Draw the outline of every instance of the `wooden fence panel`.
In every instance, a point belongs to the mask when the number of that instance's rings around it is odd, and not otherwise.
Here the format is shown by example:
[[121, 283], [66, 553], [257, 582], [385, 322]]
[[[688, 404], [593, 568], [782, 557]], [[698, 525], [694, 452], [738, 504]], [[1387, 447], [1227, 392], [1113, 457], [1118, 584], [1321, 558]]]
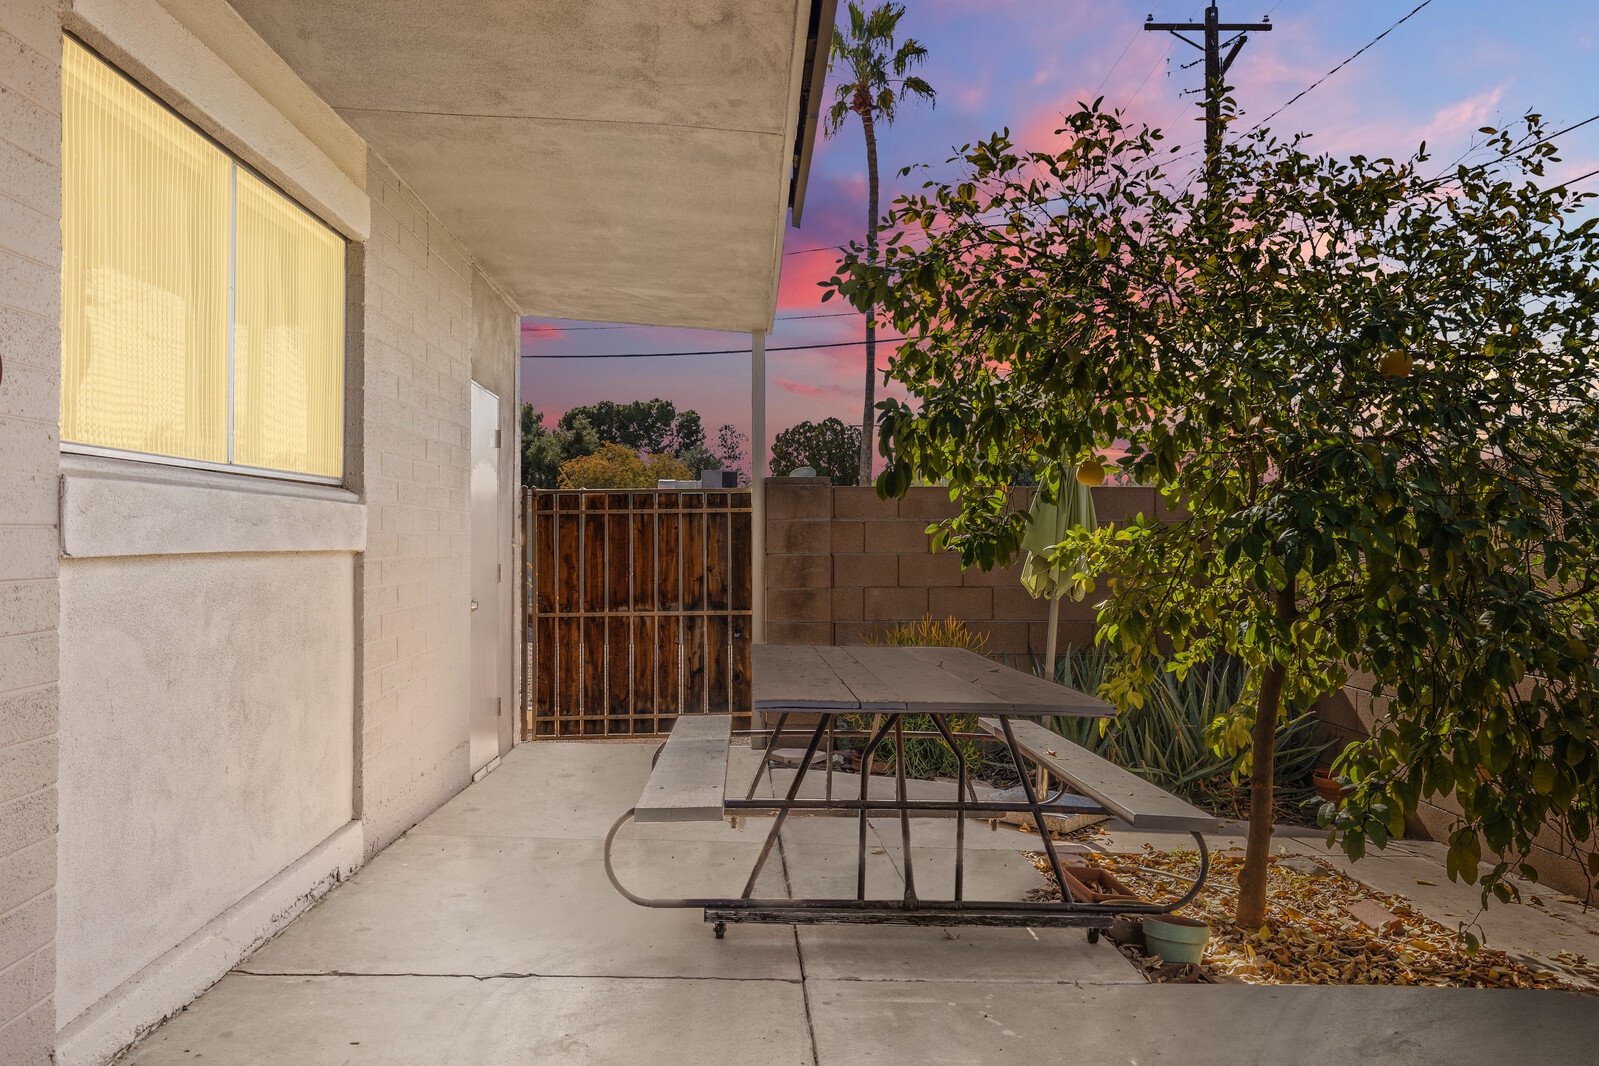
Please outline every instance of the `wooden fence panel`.
[[525, 510], [528, 566], [526, 602], [532, 673], [523, 710], [524, 739], [665, 734], [679, 713], [733, 712], [737, 729], [749, 725], [749, 645], [751, 628], [750, 501], [749, 491], [528, 490]]

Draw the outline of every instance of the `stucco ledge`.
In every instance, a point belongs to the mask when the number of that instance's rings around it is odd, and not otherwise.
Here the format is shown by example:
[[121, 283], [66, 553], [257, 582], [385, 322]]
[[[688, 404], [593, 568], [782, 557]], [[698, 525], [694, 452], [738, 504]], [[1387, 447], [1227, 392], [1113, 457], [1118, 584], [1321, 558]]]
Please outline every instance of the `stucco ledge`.
[[61, 466], [60, 529], [63, 557], [78, 558], [227, 553], [361, 552], [366, 545], [366, 507], [355, 494], [342, 488], [64, 453]]

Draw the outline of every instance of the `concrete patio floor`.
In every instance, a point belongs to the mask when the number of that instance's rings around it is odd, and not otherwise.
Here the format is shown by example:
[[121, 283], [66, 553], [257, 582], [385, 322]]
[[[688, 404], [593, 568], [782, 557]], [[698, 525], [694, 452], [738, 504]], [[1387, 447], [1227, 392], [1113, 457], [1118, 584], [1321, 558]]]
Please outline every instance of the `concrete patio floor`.
[[[1106, 942], [1090, 946], [1080, 930], [734, 925], [717, 941], [697, 911], [637, 908], [614, 893], [601, 866], [602, 839], [614, 818], [633, 803], [648, 773], [651, 745], [555, 743], [519, 746], [492, 772], [398, 841], [120, 1060], [130, 1066], [207, 1063], [247, 1066], [752, 1063], [764, 1066], [899, 1063], [1288, 1064], [1328, 1058], [1389, 1064], [1591, 1062], [1599, 1043], [1599, 999], [1566, 993], [1435, 989], [1150, 985]], [[749, 819], [737, 830], [716, 822], [631, 827], [617, 844], [618, 874], [634, 891], [656, 895], [738, 894], [765, 832], [765, 819]], [[826, 819], [795, 819], [787, 828], [762, 890], [854, 892], [853, 827]], [[969, 826], [968, 893], [1016, 899], [1043, 880], [1022, 855], [1027, 837]], [[912, 854], [919, 885], [939, 885], [951, 872], [952, 823], [917, 822]], [[873, 822], [869, 891], [896, 893], [904, 863], [897, 823]], [[1425, 877], [1396, 854], [1378, 872], [1401, 881]], [[735, 773], [754, 771], [754, 755], [735, 749]], [[1320, 843], [1285, 836], [1307, 852]], [[1432, 863], [1422, 848], [1409, 861]]]

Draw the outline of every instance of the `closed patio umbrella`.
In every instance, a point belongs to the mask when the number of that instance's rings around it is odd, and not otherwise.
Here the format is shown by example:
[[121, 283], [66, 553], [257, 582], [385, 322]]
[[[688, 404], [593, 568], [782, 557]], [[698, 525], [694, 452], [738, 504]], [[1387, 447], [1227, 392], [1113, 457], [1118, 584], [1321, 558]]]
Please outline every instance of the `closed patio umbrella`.
[[1022, 586], [1035, 598], [1048, 596], [1050, 600], [1046, 646], [1047, 677], [1054, 677], [1060, 598], [1069, 594], [1074, 601], [1081, 601], [1093, 588], [1093, 581], [1086, 577], [1074, 578], [1073, 573], [1086, 568], [1083, 558], [1049, 560], [1048, 553], [1065, 538], [1071, 529], [1080, 527], [1089, 530], [1097, 529], [1097, 518], [1091, 489], [1076, 479], [1076, 467], [1064, 471], [1060, 503], [1046, 504], [1041, 491], [1036, 495], [1030, 510], [1032, 521], [1021, 545], [1028, 553], [1021, 575]]

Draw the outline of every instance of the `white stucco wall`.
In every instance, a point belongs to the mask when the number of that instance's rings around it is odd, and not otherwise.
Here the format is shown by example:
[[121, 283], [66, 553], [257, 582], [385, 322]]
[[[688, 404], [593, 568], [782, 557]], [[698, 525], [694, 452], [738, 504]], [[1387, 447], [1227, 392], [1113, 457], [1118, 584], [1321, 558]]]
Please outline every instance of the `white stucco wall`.
[[352, 816], [353, 650], [353, 555], [323, 553], [142, 556], [64, 560], [61, 571], [63, 628], [70, 634], [61, 653], [62, 725], [58, 1012], [65, 1024], [337, 831]]

